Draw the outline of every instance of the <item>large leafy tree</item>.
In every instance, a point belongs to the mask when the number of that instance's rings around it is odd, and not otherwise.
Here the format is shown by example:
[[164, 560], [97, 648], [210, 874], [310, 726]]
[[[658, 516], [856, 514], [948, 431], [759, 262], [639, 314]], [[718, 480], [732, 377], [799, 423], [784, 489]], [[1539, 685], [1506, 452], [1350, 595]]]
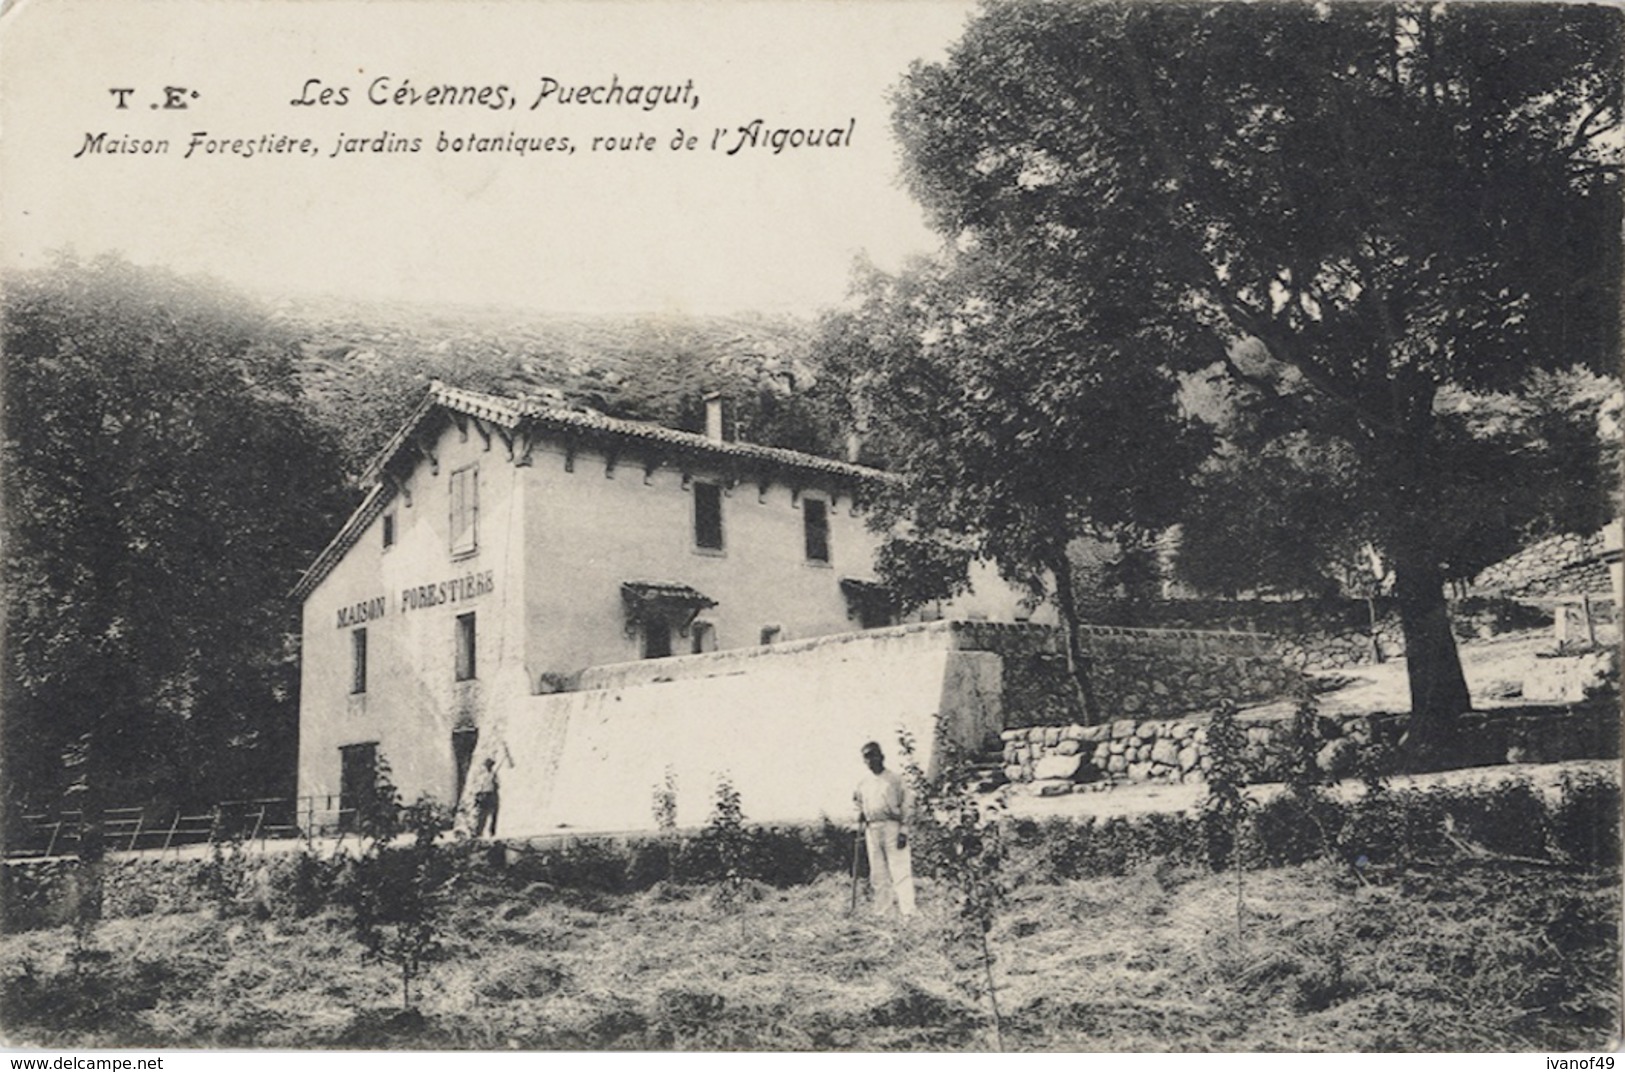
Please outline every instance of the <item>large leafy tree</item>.
[[[1282, 434], [1252, 425], [1243, 412], [1212, 405], [1224, 445], [1204, 467], [1183, 523], [1176, 563], [1181, 579], [1199, 589], [1231, 595], [1247, 589], [1313, 595], [1373, 595], [1384, 589], [1388, 570], [1375, 545], [1383, 487], [1344, 443], [1299, 432]], [[1558, 532], [1593, 532], [1617, 511], [1618, 444], [1601, 433], [1599, 418], [1619, 381], [1584, 373], [1535, 373], [1517, 395], [1442, 395], [1438, 410], [1438, 464], [1450, 474], [1436, 513], [1435, 539], [1446, 580], [1465, 584], [1487, 567], [1532, 542]]]
[[1517, 391], [1534, 368], [1584, 364], [1611, 370], [1618, 344], [1621, 12], [1615, 7], [1556, 4], [1091, 4], [992, 0], [943, 63], [915, 65], [898, 93], [896, 119], [911, 187], [946, 234], [990, 248], [1044, 248], [1049, 276], [1064, 286], [1071, 265], [1095, 258], [1097, 239], [1135, 251], [1127, 272], [1148, 316], [1201, 332], [1209, 358], [1268, 415], [1270, 436], [1306, 435], [1337, 446], [1357, 469], [1370, 537], [1390, 563], [1407, 646], [1414, 732], [1419, 742], [1442, 736], [1469, 702], [1443, 599], [1454, 457], [1439, 402], [1444, 391]]
[[112, 258], [9, 275], [4, 286], [4, 454], [5, 538], [4, 761], [11, 800], [55, 794], [77, 780], [95, 803], [161, 798], [194, 802], [289, 790], [296, 734], [296, 610], [287, 592], [335, 523], [345, 499], [337, 453], [300, 404], [291, 347], [266, 315], [230, 293]]
[[1113, 265], [1104, 257], [1091, 266], [1090, 301], [1074, 300], [1083, 275], [1058, 283], [1028, 258], [1010, 259], [969, 249], [917, 263], [898, 275], [860, 270], [853, 306], [825, 318], [820, 348], [827, 377], [849, 385], [855, 421], [867, 430], [868, 448], [883, 458], [900, 481], [874, 503], [873, 523], [890, 534], [880, 554], [879, 570], [906, 606], [962, 591], [971, 560], [991, 561], [1008, 580], [1054, 602], [1066, 631], [1067, 652], [1086, 718], [1097, 719], [1086, 654], [1078, 640], [1077, 562], [1068, 550], [1081, 535], [1133, 547], [1176, 518], [1183, 484], [1207, 450], [1207, 436], [1178, 409], [1179, 377], [1190, 351], [1177, 334], [1139, 316], [1115, 299]]

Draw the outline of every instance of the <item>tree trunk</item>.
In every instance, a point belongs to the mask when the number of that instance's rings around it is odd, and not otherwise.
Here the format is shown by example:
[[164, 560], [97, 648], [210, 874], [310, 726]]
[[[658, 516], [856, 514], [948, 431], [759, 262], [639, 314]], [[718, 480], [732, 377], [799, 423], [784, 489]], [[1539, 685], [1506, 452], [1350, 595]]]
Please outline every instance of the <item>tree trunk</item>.
[[1366, 596], [1366, 601], [1368, 613], [1368, 631], [1372, 662], [1375, 666], [1385, 662], [1379, 636], [1379, 620], [1374, 596]]
[[1387, 499], [1390, 552], [1394, 589], [1405, 646], [1411, 709], [1404, 747], [1413, 761], [1421, 760], [1454, 737], [1461, 715], [1472, 707], [1449, 617], [1441, 555], [1434, 541], [1441, 495], [1437, 437], [1433, 413], [1437, 387], [1419, 378], [1401, 382], [1399, 394], [1403, 401], [1393, 413], [1399, 434], [1381, 437], [1374, 470], [1390, 485], [1391, 497]]
[[981, 930], [980, 947], [985, 983], [990, 1004], [994, 1037], [994, 1047], [996, 1052], [1004, 1052], [1002, 1037], [1002, 1020], [997, 1000], [995, 983], [992, 971], [993, 956], [988, 944], [986, 927]]
[[1442, 569], [1426, 550], [1412, 547], [1395, 554], [1394, 567], [1395, 591], [1406, 648], [1407, 675], [1412, 700], [1408, 736], [1411, 747], [1432, 747], [1446, 742], [1454, 733], [1459, 716], [1470, 709], [1471, 703], [1448, 613]]
[[1084, 725], [1094, 725], [1100, 721], [1101, 715], [1092, 686], [1092, 660], [1083, 648], [1080, 635], [1081, 622], [1074, 594], [1071, 564], [1063, 548], [1059, 554], [1051, 556], [1049, 566], [1054, 578], [1057, 608], [1063, 627], [1068, 672], [1074, 686]]

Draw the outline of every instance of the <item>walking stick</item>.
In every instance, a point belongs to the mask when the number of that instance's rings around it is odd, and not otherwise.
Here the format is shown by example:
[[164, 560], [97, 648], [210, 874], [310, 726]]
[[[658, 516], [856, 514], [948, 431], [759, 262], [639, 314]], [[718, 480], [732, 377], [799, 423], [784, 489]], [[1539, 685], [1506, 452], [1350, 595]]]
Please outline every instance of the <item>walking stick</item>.
[[851, 870], [851, 898], [849, 914], [855, 916], [858, 904], [858, 874], [859, 852], [864, 822], [860, 820], [858, 828], [854, 831]]

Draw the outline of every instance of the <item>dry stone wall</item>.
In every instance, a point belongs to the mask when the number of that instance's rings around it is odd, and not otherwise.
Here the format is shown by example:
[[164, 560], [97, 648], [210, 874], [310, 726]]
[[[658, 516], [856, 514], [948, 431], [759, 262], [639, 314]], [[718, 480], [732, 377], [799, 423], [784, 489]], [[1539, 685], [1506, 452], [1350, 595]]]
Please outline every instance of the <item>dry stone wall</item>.
[[[1172, 600], [1136, 607], [1136, 616], [1148, 624], [1210, 632], [1240, 630], [1273, 636], [1279, 658], [1290, 668], [1305, 671], [1334, 671], [1402, 657], [1406, 649], [1396, 607], [1389, 597], [1379, 597], [1372, 606], [1362, 599], [1342, 598], [1279, 600]], [[1451, 601], [1450, 612], [1458, 638], [1490, 637], [1513, 631], [1550, 626], [1551, 611], [1486, 592]], [[1593, 613], [1597, 620], [1613, 620], [1614, 612], [1609, 598], [1593, 599]], [[1606, 567], [1599, 562], [1583, 567], [1597, 576], [1587, 584], [1600, 585], [1605, 596], [1608, 589]], [[1375, 645], [1371, 624], [1375, 610]]]
[[[1002, 735], [1005, 776], [1012, 782], [1032, 784], [1034, 791], [1044, 795], [1071, 792], [1078, 786], [1124, 782], [1183, 782], [1204, 780], [1211, 763], [1207, 747], [1206, 717], [1199, 719], [1147, 720], [1123, 719], [1099, 725], [1039, 726], [1006, 730]], [[1351, 716], [1320, 719], [1319, 759], [1324, 770], [1341, 775], [1352, 769], [1359, 751], [1376, 739], [1397, 738], [1393, 716]], [[1283, 771], [1287, 762], [1285, 724], [1278, 721], [1243, 722], [1249, 766], [1264, 780]]]
[[[1096, 701], [1106, 717], [1170, 718], [1209, 709], [1224, 699], [1247, 705], [1287, 695], [1302, 676], [1283, 662], [1274, 637], [1254, 633], [1087, 625], [1080, 630], [1080, 644], [1092, 665], [1091, 679]], [[1059, 633], [1049, 628], [1000, 626], [990, 623], [960, 622], [964, 645], [999, 653], [1004, 659], [1003, 707], [1007, 726], [1068, 724], [1081, 720]]]
[[[1122, 720], [1090, 727], [1075, 724], [1008, 729], [1002, 734], [1004, 777], [1040, 795], [1056, 795], [1121, 783], [1204, 781], [1211, 764], [1207, 743], [1207, 717], [1172, 720]], [[1611, 758], [1619, 756], [1617, 699], [1608, 698], [1569, 708], [1532, 707], [1463, 715], [1459, 766], [1525, 762], [1553, 762], [1577, 758]], [[1318, 769], [1336, 778], [1353, 774], [1374, 744], [1392, 747], [1404, 732], [1405, 714], [1374, 713], [1369, 715], [1321, 716], [1316, 720], [1314, 747]], [[1244, 757], [1252, 782], [1282, 781], [1291, 765], [1290, 722], [1282, 720], [1244, 720], [1240, 723], [1247, 741]]]
[[[1372, 607], [1363, 599], [1339, 598], [1325, 599], [1270, 600], [1256, 599], [1226, 600], [1179, 599], [1137, 607], [1137, 613], [1147, 624], [1204, 631], [1242, 631], [1274, 637], [1278, 658], [1295, 670], [1338, 670], [1375, 661], [1371, 632]], [[1403, 655], [1404, 645], [1397, 617], [1385, 599], [1376, 601], [1376, 641], [1382, 660]]]
[[1374, 639], [1368, 628], [1347, 628], [1323, 630], [1302, 635], [1282, 637], [1279, 642], [1280, 657], [1287, 666], [1308, 671], [1340, 670], [1382, 661], [1402, 657], [1405, 650], [1403, 636], [1397, 619], [1390, 618], [1379, 622]]
[[1475, 590], [1530, 597], [1611, 593], [1611, 586], [1607, 566], [1601, 558], [1605, 548], [1605, 532], [1600, 530], [1590, 535], [1560, 534], [1534, 544], [1515, 555], [1486, 569], [1474, 579], [1472, 586]]

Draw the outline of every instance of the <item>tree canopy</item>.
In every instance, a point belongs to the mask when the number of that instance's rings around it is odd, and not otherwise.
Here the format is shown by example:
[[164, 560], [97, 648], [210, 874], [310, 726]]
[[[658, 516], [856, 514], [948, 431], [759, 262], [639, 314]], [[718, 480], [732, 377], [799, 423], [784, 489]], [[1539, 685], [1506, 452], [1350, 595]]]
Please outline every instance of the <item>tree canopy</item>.
[[296, 608], [287, 592], [334, 527], [346, 502], [338, 453], [302, 407], [289, 344], [265, 313], [226, 291], [110, 258], [9, 275], [4, 289], [5, 757], [8, 790], [15, 796], [61, 791], [64, 752], [89, 764], [78, 771], [107, 799], [215, 800], [289, 789], [296, 729]]
[[[1262, 434], [1221, 411], [1219, 429], [1223, 447], [1204, 465], [1183, 520], [1175, 566], [1180, 580], [1202, 591], [1227, 595], [1250, 591], [1311, 595], [1377, 595], [1391, 579], [1377, 545], [1384, 487], [1354, 451], [1338, 441], [1301, 432]], [[1618, 445], [1603, 434], [1598, 419], [1618, 381], [1582, 372], [1535, 372], [1518, 394], [1471, 395], [1452, 391], [1442, 396], [1438, 409], [1439, 464], [1449, 475], [1436, 514], [1436, 538], [1445, 579], [1461, 584], [1530, 543], [1560, 532], [1593, 532], [1617, 514]]]
[[1075, 639], [1079, 617], [1069, 545], [1082, 534], [1135, 545], [1176, 519], [1182, 485], [1207, 448], [1207, 437], [1178, 410], [1178, 370], [1190, 361], [1179, 336], [1109, 300], [1116, 278], [1109, 260], [1096, 262], [1090, 300], [1075, 300], [1079, 272], [1064, 285], [1033, 269], [1031, 262], [966, 250], [892, 276], [870, 270], [860, 281], [854, 306], [825, 319], [822, 349], [826, 375], [850, 384], [857, 418], [901, 482], [875, 505], [874, 523], [890, 532], [878, 568], [906, 606], [957, 594], [972, 558], [995, 563], [1006, 578], [1055, 601], [1069, 635], [1068, 651], [1089, 718], [1093, 713], [1086, 661]]
[[[944, 62], [914, 66], [898, 91], [895, 119], [910, 187], [952, 243], [1027, 261], [1062, 295], [1084, 304], [1098, 299], [1091, 281], [1103, 255], [1122, 270], [1113, 287], [1142, 318], [1193, 341], [1254, 413], [1256, 465], [1298, 464], [1308, 451], [1345, 462], [1368, 536], [1392, 565], [1409, 658], [1414, 731], [1420, 739], [1442, 735], [1469, 703], [1442, 596], [1463, 446], [1440, 402], [1445, 392], [1521, 392], [1533, 370], [1581, 365], [1612, 373], [1618, 347], [1621, 12], [1614, 7], [1566, 5], [1060, 3], [1050, 0], [990, 0]], [[1296, 463], [1276, 445], [1302, 439]]]

